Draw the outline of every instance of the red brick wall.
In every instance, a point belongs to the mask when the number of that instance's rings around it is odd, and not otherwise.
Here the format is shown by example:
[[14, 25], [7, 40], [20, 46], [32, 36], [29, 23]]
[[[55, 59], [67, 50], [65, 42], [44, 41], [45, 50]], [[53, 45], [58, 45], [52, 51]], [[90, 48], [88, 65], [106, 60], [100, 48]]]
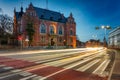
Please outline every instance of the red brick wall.
[[[49, 34], [49, 28], [51, 25], [54, 26], [55, 30], [55, 34], [58, 36], [56, 36], [57, 40], [57, 46], [64, 46], [64, 41], [68, 42], [67, 43], [67, 45], [71, 45], [72, 47], [76, 47], [76, 25], [73, 21], [73, 23], [67, 22], [68, 23], [63, 23], [51, 21], [39, 19], [32, 6], [29, 6], [29, 8], [27, 8], [25, 13], [23, 14], [22, 19], [22, 24], [21, 24], [23, 27], [23, 45], [24, 47], [27, 46], [27, 42], [25, 40], [27, 35], [26, 32], [25, 28], [26, 30], [26, 23], [27, 25], [28, 21], [32, 21], [33, 23], [33, 24], [35, 31], [34, 37], [32, 45], [35, 46], [47, 46], [49, 42], [51, 37], [47, 34]], [[43, 23], [45, 24], [47, 28], [46, 27], [47, 31], [46, 34], [42, 34], [40, 33], [40, 29], [39, 29], [41, 24]], [[62, 26], [64, 31], [64, 35], [58, 35], [58, 27], [61, 26]], [[43, 42], [41, 41], [41, 37], [45, 37], [45, 41]], [[73, 35], [70, 35], [70, 29], [72, 29], [73, 33]], [[35, 14], [31, 16], [28, 16], [31, 12]], [[63, 39], [62, 40], [60, 43], [59, 38]], [[15, 25], [17, 25], [15, 23], [16, 22], [14, 19], [14, 24]], [[15, 28], [14, 32], [16, 29], [16, 27], [17, 26], [15, 26], [14, 30]], [[72, 42], [70, 42], [70, 39], [72, 39]], [[70, 19], [74, 19], [72, 18], [70, 17]]]

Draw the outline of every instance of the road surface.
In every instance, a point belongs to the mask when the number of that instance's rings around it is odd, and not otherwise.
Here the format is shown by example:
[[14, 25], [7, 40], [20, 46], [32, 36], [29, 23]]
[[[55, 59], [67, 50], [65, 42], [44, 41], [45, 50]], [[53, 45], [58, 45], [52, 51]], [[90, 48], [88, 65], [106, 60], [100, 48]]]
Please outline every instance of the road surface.
[[0, 56], [0, 80], [107, 80], [109, 73], [110, 72], [106, 70], [109, 65], [111, 61], [111, 55], [107, 53], [107, 49], [101, 48], [79, 48], [77, 49], [71, 49], [55, 50], [37, 51], [16, 52], [10, 53], [1, 53]]

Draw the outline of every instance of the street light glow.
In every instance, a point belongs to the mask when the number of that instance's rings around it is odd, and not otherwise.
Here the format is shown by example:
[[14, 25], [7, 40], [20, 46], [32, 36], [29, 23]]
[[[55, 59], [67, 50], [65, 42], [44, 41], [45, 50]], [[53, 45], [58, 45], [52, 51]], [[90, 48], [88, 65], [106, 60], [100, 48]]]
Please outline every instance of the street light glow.
[[108, 28], [111, 27], [107, 25], [106, 27]]
[[101, 26], [102, 29], [106, 28], [104, 27], [106, 26]]

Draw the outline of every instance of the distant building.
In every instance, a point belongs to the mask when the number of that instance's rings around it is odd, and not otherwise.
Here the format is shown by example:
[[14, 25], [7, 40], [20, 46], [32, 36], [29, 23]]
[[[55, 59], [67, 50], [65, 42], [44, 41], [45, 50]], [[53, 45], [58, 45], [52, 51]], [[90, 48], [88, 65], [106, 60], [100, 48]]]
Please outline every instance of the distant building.
[[35, 33], [33, 37], [32, 47], [33, 46], [48, 46], [48, 45], [60, 47], [58, 46], [70, 46], [75, 48], [76, 46], [76, 22], [74, 20], [72, 13], [70, 13], [69, 17], [65, 17], [64, 15], [59, 12], [52, 11], [47, 9], [44, 9], [33, 6], [33, 5], [31, 2], [28, 7], [25, 12], [23, 12], [23, 8], [21, 6], [21, 10], [20, 12], [16, 12], [16, 8], [14, 11], [14, 32], [13, 32], [16, 39], [18, 39], [21, 35], [22, 41], [22, 46], [24, 47], [28, 46], [27, 41], [29, 40], [29, 36], [27, 35], [26, 28], [27, 22], [28, 24], [31, 19], [32, 22], [34, 27]]
[[116, 28], [109, 33], [109, 38], [108, 36], [109, 42], [108, 44], [110, 48], [119, 48], [120, 50], [120, 27], [118, 27]]
[[105, 36], [104, 38], [103, 41], [103, 47], [108, 47], [107, 41]]
[[79, 48], [84, 48], [85, 47], [85, 43], [78, 40], [76, 40], [76, 47]]
[[85, 43], [85, 46], [88, 47], [99, 47], [103, 46], [103, 43], [98, 40], [91, 39]]

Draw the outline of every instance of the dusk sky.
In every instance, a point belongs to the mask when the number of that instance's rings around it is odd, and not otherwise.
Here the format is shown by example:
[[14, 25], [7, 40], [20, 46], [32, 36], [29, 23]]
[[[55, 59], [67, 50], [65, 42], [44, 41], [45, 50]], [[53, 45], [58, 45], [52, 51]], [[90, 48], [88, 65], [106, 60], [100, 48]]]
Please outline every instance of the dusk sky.
[[[76, 33], [81, 41], [87, 41], [87, 40], [95, 38], [93, 35], [95, 36], [97, 35], [96, 39], [100, 39], [102, 42], [104, 35], [104, 30], [95, 30], [95, 26], [100, 26], [104, 25], [107, 26], [107, 25], [112, 27], [112, 29], [119, 26], [120, 24], [120, 0], [48, 0], [48, 9], [50, 10], [59, 12], [64, 14], [65, 17], [68, 17], [70, 13], [71, 12], [72, 12], [76, 22]], [[17, 11], [20, 11], [21, 3], [22, 1], [22, 5], [24, 9], [24, 12], [27, 6], [28, 8], [29, 3], [32, 2], [34, 6], [42, 8], [46, 8], [46, 0], [0, 0], [0, 8], [2, 8], [5, 15], [6, 14], [12, 17], [13, 17], [13, 11], [15, 7]]]

